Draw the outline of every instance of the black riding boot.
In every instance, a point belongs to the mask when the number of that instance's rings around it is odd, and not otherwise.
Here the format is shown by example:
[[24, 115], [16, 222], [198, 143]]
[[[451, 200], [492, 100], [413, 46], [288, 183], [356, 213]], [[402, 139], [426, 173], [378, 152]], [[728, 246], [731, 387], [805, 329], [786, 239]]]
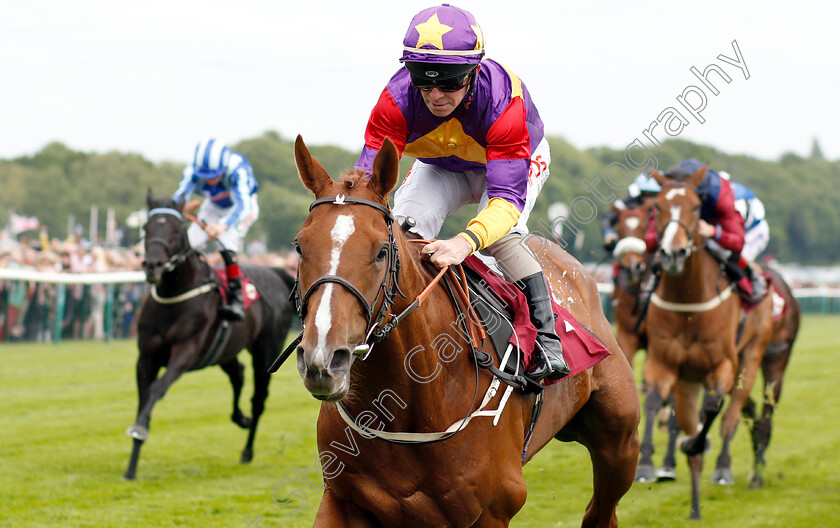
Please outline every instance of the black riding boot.
[[228, 298], [226, 303], [221, 309], [221, 316], [227, 320], [236, 322], [245, 320], [245, 314], [242, 296], [241, 277], [241, 272], [234, 253], [228, 250], [222, 250], [221, 254], [225, 262], [228, 285]]
[[543, 273], [540, 272], [516, 281], [516, 285], [520, 285], [528, 300], [531, 321], [537, 329], [537, 348], [534, 352], [528, 374], [536, 380], [547, 378], [551, 381], [559, 380], [571, 373], [563, 356], [562, 345], [555, 331], [555, 317], [552, 310], [550, 293]]
[[740, 259], [739, 255], [734, 255], [725, 263], [724, 268], [730, 281], [735, 284], [737, 292], [742, 299], [748, 303], [755, 304], [759, 302], [765, 295], [767, 286], [763, 277], [755, 272], [752, 266], [748, 264], [743, 268], [739, 265]]
[[747, 264], [746, 270], [746, 275], [752, 283], [752, 298], [749, 300], [754, 304], [760, 302], [767, 292], [767, 284], [765, 278], [761, 275], [755, 272], [754, 268], [751, 264]]

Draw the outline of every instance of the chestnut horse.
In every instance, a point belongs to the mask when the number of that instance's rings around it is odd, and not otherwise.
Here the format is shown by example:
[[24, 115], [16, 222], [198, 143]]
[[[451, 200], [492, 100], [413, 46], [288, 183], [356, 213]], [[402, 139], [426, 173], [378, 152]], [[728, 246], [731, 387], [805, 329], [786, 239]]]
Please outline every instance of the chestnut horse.
[[641, 296], [644, 283], [650, 275], [651, 268], [645, 244], [644, 237], [648, 222], [649, 207], [642, 207], [631, 209], [613, 207], [618, 214], [618, 219], [615, 228], [618, 239], [612, 254], [620, 267], [613, 294], [615, 305], [614, 316], [616, 327], [617, 341], [632, 367], [637, 350], [647, 348], [646, 324], [644, 320], [639, 322], [641, 311]]
[[[650, 204], [631, 209], [621, 208], [613, 204], [612, 207], [618, 215], [615, 228], [618, 239], [612, 255], [620, 266], [613, 295], [615, 303], [614, 316], [617, 340], [629, 363], [633, 366], [636, 352], [641, 349], [647, 349], [647, 326], [644, 306], [648, 301], [643, 297], [650, 293], [652, 274], [652, 259], [646, 248], [644, 237], [651, 208]], [[660, 416], [661, 421], [665, 422], [669, 434], [667, 450], [662, 465], [654, 471], [652, 466], [637, 467], [636, 482], [667, 481], [676, 479], [676, 443], [680, 431], [673, 409], [673, 398], [669, 398], [669, 402], [661, 409], [666, 416]]]
[[[150, 210], [148, 222], [145, 226], [145, 254], [144, 269], [148, 282], [152, 284], [152, 293], [143, 304], [138, 323], [138, 356], [136, 373], [139, 401], [136, 422], [126, 432], [133, 440], [132, 453], [124, 479], [134, 479], [141, 448], [148, 436], [152, 409], [177, 379], [185, 372], [216, 364], [229, 376], [233, 390], [233, 406], [232, 421], [249, 432], [240, 460], [243, 464], [251, 461], [256, 430], [267, 396], [270, 379], [268, 368], [272, 359], [282, 348], [294, 311], [288, 296], [294, 281], [284, 269], [242, 264], [243, 273], [252, 281], [260, 295], [246, 310], [245, 322], [232, 324], [227, 340], [220, 339], [221, 345], [211, 346], [223, 321], [217, 311], [223, 302], [215, 274], [201, 253], [190, 247], [187, 236], [187, 223], [182, 214], [183, 203], [176, 204], [171, 198], [155, 198], [150, 190], [146, 201]], [[236, 357], [245, 347], [250, 351], [254, 370], [254, 393], [251, 401], [252, 417], [247, 416], [239, 409], [239, 399], [244, 380], [244, 367]], [[167, 371], [158, 378], [158, 373], [164, 366]]]
[[[665, 398], [674, 393], [676, 416], [682, 431], [690, 436], [680, 446], [688, 457], [692, 483], [690, 519], [700, 519], [699, 487], [707, 436], [713, 422], [721, 411], [724, 398], [728, 393], [732, 399], [722, 418], [721, 433], [723, 444], [719, 464], [729, 459], [729, 448], [743, 407], [748, 398], [764, 353], [773, 331], [772, 300], [766, 297], [744, 318], [740, 334], [741, 304], [737, 294], [732, 295], [734, 286], [725, 279], [716, 259], [703, 248], [704, 240], [698, 233], [701, 203], [696, 190], [705, 175], [705, 165], [683, 182], [671, 180], [658, 171], [652, 173], [663, 188], [654, 203], [655, 223], [659, 239], [657, 255], [664, 271], [661, 281], [652, 296], [647, 318], [648, 354], [644, 370], [644, 378], [648, 388], [644, 406], [645, 428], [639, 465], [651, 466], [653, 420]], [[702, 385], [707, 389], [702, 406], [702, 426], [698, 409], [699, 394]]]
[[[297, 350], [297, 365], [305, 387], [322, 402], [316, 436], [326, 485], [315, 522], [315, 527], [506, 527], [525, 502], [526, 490], [521, 466], [552, 439], [576, 441], [588, 447], [593, 465], [593, 494], [581, 521], [584, 527], [617, 527], [616, 506], [633, 482], [638, 446], [639, 403], [633, 376], [602, 311], [596, 284], [580, 263], [552, 244], [539, 252], [555, 294], [572, 313], [604, 342], [612, 354], [586, 371], [548, 387], [542, 392], [542, 412], [527, 446], [524, 441], [537, 396], [491, 388], [492, 375], [472, 362], [466, 339], [457, 328], [458, 313], [444, 287], [431, 288], [421, 304], [415, 300], [433, 279], [419, 256], [420, 244], [410, 244], [392, 218], [387, 199], [398, 179], [398, 152], [388, 139], [375, 158], [372, 176], [354, 169], [334, 182], [297, 136], [295, 154], [300, 177], [316, 199], [296, 241], [301, 256], [298, 284], [304, 328]], [[483, 408], [504, 408], [493, 420]], [[382, 340], [371, 350], [371, 335], [379, 334]], [[492, 355], [489, 339], [484, 346]]]

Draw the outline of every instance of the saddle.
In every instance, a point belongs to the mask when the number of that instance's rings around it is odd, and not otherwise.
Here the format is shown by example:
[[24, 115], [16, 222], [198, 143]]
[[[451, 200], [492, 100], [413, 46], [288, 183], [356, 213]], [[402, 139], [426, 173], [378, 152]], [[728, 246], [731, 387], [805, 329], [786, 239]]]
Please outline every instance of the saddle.
[[[515, 286], [493, 271], [477, 257], [471, 256], [464, 260], [463, 266], [467, 279], [471, 303], [481, 320], [476, 324], [481, 324], [495, 346], [500, 363], [505, 360], [501, 368], [506, 373], [522, 372], [522, 368], [528, 369], [532, 351], [536, 343], [537, 330], [530, 321], [528, 304], [524, 294]], [[611, 354], [604, 343], [582, 324], [567, 310], [552, 299], [552, 305], [555, 316], [555, 330], [563, 346], [564, 355], [573, 376], [592, 367]], [[509, 345], [512, 351], [505, 358]]]
[[[261, 296], [258, 291], [255, 284], [247, 277], [243, 275], [241, 280], [242, 286], [243, 307], [246, 309]], [[221, 293], [223, 303], [227, 302], [229, 291], [228, 283], [226, 273], [224, 269], [214, 269], [219, 292]]]

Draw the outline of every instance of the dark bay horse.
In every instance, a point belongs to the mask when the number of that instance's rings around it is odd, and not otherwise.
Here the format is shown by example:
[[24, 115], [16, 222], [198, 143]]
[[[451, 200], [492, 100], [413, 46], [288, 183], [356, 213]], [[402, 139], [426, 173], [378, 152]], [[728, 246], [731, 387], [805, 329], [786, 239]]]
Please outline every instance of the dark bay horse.
[[[602, 311], [597, 286], [583, 266], [559, 248], [534, 236], [531, 246], [540, 256], [555, 294], [572, 313], [604, 342], [612, 354], [592, 368], [544, 389], [542, 411], [527, 447], [524, 442], [536, 396], [491, 385], [492, 375], [473, 363], [457, 323], [458, 315], [444, 286], [432, 288], [417, 309], [405, 315], [433, 278], [418, 255], [422, 244], [410, 244], [392, 219], [387, 198], [397, 181], [399, 170], [397, 148], [387, 139], [375, 160], [372, 177], [354, 169], [335, 182], [312, 156], [298, 135], [294, 149], [300, 178], [317, 199], [296, 240], [300, 253], [299, 288], [304, 329], [297, 351], [297, 365], [305, 386], [322, 404], [317, 426], [319, 456], [326, 485], [315, 523], [315, 527], [507, 527], [527, 498], [521, 466], [552, 439], [576, 441], [588, 447], [593, 465], [593, 495], [583, 516], [582, 527], [617, 527], [616, 505], [632, 484], [638, 450], [639, 403], [632, 372]], [[393, 327], [371, 350], [370, 334], [380, 332], [385, 321]]]
[[[639, 466], [651, 465], [653, 419], [665, 398], [674, 393], [676, 417], [682, 430], [689, 436], [679, 447], [687, 454], [692, 477], [691, 519], [700, 519], [699, 487], [707, 436], [713, 422], [721, 411], [724, 398], [728, 393], [731, 399], [721, 421], [722, 450], [717, 465], [728, 464], [729, 448], [743, 407], [748, 398], [773, 331], [772, 300], [768, 296], [742, 318], [741, 302], [722, 273], [717, 260], [703, 248], [703, 239], [698, 233], [700, 202], [696, 189], [707, 171], [704, 166], [682, 182], [669, 179], [656, 170], [653, 174], [662, 187], [654, 205], [656, 227], [659, 237], [658, 257], [665, 273], [652, 296], [647, 318], [648, 354], [643, 374], [648, 388], [644, 406], [645, 429]], [[706, 386], [702, 407], [702, 425], [698, 409], [700, 388]]]
[[[141, 446], [148, 436], [152, 409], [176, 380], [187, 371], [218, 364], [230, 379], [233, 389], [233, 422], [249, 431], [247, 442], [241, 456], [241, 463], [252, 460], [255, 431], [267, 397], [270, 378], [268, 371], [271, 361], [283, 347], [294, 310], [288, 296], [295, 280], [282, 269], [248, 265], [241, 265], [243, 274], [255, 284], [259, 297], [247, 308], [245, 321], [233, 324], [226, 342], [220, 340], [221, 346], [211, 346], [222, 322], [218, 310], [223, 301], [213, 271], [202, 254], [189, 246], [186, 232], [187, 222], [181, 214], [183, 204], [176, 204], [169, 198], [154, 198], [150, 190], [147, 201], [150, 211], [145, 230], [145, 256], [144, 269], [153, 294], [143, 303], [138, 325], [138, 343], [137, 380], [139, 403], [136, 422], [126, 433], [133, 438], [133, 448], [125, 479], [134, 479]], [[244, 415], [239, 407], [239, 399], [244, 380], [244, 367], [237, 359], [238, 352], [246, 348], [251, 352], [255, 381], [251, 418]], [[164, 366], [167, 371], [159, 378], [158, 373]]]
[[[764, 486], [763, 470], [766, 464], [765, 455], [772, 434], [772, 419], [780, 398], [785, 372], [790, 360], [794, 343], [798, 334], [801, 317], [801, 309], [789, 286], [779, 273], [772, 268], [768, 270], [772, 284], [785, 304], [784, 313], [774, 322], [772, 338], [764, 353], [761, 364], [763, 383], [763, 401], [760, 414], [757, 414], [756, 403], [749, 397], [742, 411], [750, 426], [754, 455], [754, 468], [749, 478], [751, 487], [758, 488]], [[732, 477], [727, 465], [717, 476], [724, 479], [724, 483], [731, 483]], [[717, 468], [722, 469], [723, 465], [720, 460]], [[774, 303], [779, 300], [774, 298]]]

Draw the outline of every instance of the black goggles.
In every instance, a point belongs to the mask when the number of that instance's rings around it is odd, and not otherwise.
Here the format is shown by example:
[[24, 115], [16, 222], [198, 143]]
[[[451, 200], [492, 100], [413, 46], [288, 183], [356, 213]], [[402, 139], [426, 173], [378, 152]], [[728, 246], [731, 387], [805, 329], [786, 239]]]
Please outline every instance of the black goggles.
[[412, 75], [412, 82], [413, 86], [423, 92], [429, 92], [433, 88], [437, 88], [443, 92], [448, 93], [459, 91], [467, 85], [470, 79], [472, 71], [466, 74], [438, 81], [431, 82], [427, 79], [416, 78]]

